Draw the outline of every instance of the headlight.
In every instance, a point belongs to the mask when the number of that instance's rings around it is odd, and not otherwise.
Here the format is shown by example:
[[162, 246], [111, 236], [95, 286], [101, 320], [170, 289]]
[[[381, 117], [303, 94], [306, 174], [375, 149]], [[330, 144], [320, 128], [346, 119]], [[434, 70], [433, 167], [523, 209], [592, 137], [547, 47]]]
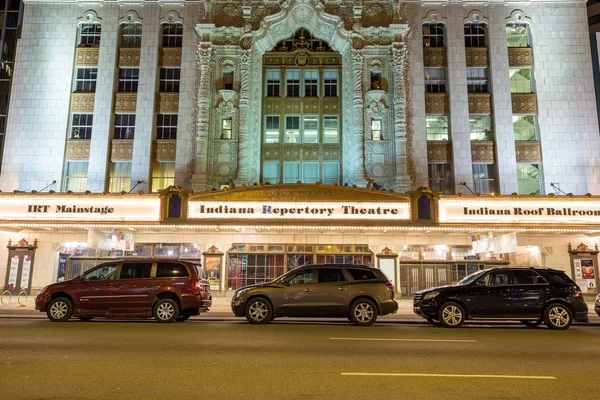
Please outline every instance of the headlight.
[[441, 293], [438, 292], [431, 292], [424, 295], [423, 300], [430, 300], [436, 297]]
[[234, 300], [235, 300], [239, 299], [242, 295], [248, 291], [248, 289], [244, 289], [246, 290], [241, 290], [235, 293], [233, 299]]

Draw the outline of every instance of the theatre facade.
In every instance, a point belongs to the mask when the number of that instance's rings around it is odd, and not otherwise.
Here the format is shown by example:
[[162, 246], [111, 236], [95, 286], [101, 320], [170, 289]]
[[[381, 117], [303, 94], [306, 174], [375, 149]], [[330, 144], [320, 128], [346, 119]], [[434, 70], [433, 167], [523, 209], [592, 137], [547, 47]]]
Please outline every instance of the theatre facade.
[[309, 263], [346, 263], [371, 265], [382, 269], [394, 284], [400, 297], [408, 297], [423, 288], [456, 282], [472, 272], [494, 266], [542, 266], [565, 270], [590, 297], [596, 294], [598, 285], [598, 237], [600, 233], [600, 200], [598, 196], [470, 195], [446, 195], [424, 188], [404, 193], [351, 186], [299, 183], [255, 186], [195, 192], [172, 186], [153, 194], [91, 194], [19, 192], [0, 193], [0, 275], [2, 292], [34, 294], [47, 284], [73, 278], [101, 262], [117, 258], [148, 256], [194, 260], [202, 265], [215, 296], [222, 295], [246, 285], [268, 281], [296, 267]]

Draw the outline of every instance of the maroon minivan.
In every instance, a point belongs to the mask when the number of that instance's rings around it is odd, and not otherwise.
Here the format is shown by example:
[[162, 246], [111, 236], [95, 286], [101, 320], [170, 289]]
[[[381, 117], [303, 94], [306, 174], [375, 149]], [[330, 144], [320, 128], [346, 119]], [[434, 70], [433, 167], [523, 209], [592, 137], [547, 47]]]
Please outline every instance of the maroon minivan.
[[71, 280], [52, 284], [41, 290], [36, 299], [36, 309], [42, 312], [46, 312], [49, 319], [54, 322], [65, 322], [73, 316], [85, 321], [90, 320], [94, 317], [113, 318], [148, 318], [153, 317], [159, 322], [185, 321], [191, 316], [207, 310], [212, 304], [209, 282], [204, 279], [202, 267], [190, 261], [167, 259], [145, 258], [137, 259], [119, 259], [101, 264], [87, 271], [82, 275]]

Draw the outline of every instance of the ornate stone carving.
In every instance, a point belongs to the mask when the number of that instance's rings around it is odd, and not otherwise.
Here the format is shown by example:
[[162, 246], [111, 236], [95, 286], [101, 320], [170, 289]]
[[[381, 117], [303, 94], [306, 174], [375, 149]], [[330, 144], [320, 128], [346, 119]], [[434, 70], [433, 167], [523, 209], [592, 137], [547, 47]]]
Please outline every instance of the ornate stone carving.
[[99, 47], [83, 47], [76, 49], [75, 60], [75, 64], [78, 66], [97, 66], [99, 57]]
[[427, 114], [449, 114], [449, 98], [447, 93], [426, 93], [425, 98], [425, 106]]
[[537, 98], [535, 93], [511, 93], [512, 107], [512, 112], [515, 114], [533, 114], [537, 113]]
[[263, 159], [266, 160], [279, 160], [281, 157], [281, 145], [279, 144], [264, 144], [263, 147]]
[[310, 161], [315, 160], [319, 160], [319, 145], [315, 144], [311, 145], [306, 144], [302, 146], [302, 160]]
[[90, 152], [90, 140], [76, 139], [78, 140], [67, 140], [66, 154], [65, 159], [68, 160], [88, 160]]
[[[364, 90], [363, 86], [364, 72], [364, 57], [361, 50], [356, 50], [356, 43], [353, 42], [352, 59], [354, 83], [353, 102], [355, 125], [354, 133], [351, 139], [350, 148], [353, 148], [355, 156], [359, 156], [361, 159], [345, 160], [348, 165], [351, 172], [353, 172], [352, 177], [352, 182], [359, 186], [366, 186], [367, 180], [364, 162], [365, 147], [364, 138]], [[363, 47], [358, 46], [359, 49]]]
[[489, 63], [488, 60], [488, 49], [485, 47], [466, 47], [466, 67], [487, 67]]
[[71, 103], [70, 112], [87, 112], [92, 113], [94, 110], [95, 93], [71, 93]]
[[340, 105], [340, 98], [328, 98], [326, 99], [322, 99], [322, 109], [325, 114], [332, 113], [336, 114], [339, 113]]
[[136, 113], [137, 97], [137, 93], [115, 93], [115, 112], [120, 113]]
[[132, 67], [140, 65], [140, 48], [119, 48], [119, 66], [123, 67], [128, 66], [132, 66]]
[[522, 47], [508, 47], [509, 67], [529, 67], [533, 66], [533, 55], [532, 48]]
[[468, 98], [469, 114], [491, 114], [491, 93], [468, 93]]
[[287, 114], [300, 114], [302, 111], [302, 105], [303, 101], [297, 98], [293, 98], [289, 97], [291, 98], [285, 98], [284, 101], [284, 112]]
[[265, 113], [268, 114], [280, 114], [281, 112], [281, 105], [282, 101], [281, 98], [265, 98]]
[[132, 160], [133, 152], [133, 140], [127, 139], [113, 139], [111, 149], [111, 161], [126, 160]]
[[179, 108], [179, 93], [158, 93], [159, 99], [159, 113], [177, 113]]
[[159, 65], [163, 67], [176, 67], [181, 66], [182, 52], [181, 48], [166, 48], [161, 47], [159, 54]]
[[302, 145], [298, 144], [287, 144], [283, 149], [284, 160], [296, 161], [300, 159], [300, 156], [302, 152]]
[[542, 162], [541, 147], [539, 142], [517, 141], [515, 142], [516, 150], [516, 162]]
[[158, 161], [174, 161], [176, 158], [176, 140], [155, 140], [155, 159]]
[[471, 148], [472, 162], [477, 163], [494, 163], [494, 142], [490, 141], [471, 141]]
[[250, 102], [250, 87], [251, 65], [254, 55], [251, 46], [252, 42], [250, 41], [246, 49], [240, 50], [239, 60], [240, 64], [240, 83], [239, 106], [240, 111], [238, 117], [239, 135], [238, 133], [239, 154], [237, 160], [238, 163], [236, 167], [235, 176], [238, 183], [246, 182], [250, 179], [252, 167], [247, 161], [251, 152], [251, 148], [256, 145], [252, 141], [249, 134], [248, 123], [249, 119], [248, 117]]
[[443, 67], [447, 65], [446, 48], [444, 47], [424, 47], [424, 67]]
[[427, 158], [429, 163], [450, 163], [452, 160], [452, 146], [451, 142], [445, 141], [427, 141]]
[[342, 149], [340, 145], [324, 145], [322, 146], [323, 152], [323, 160], [326, 161], [341, 161]]

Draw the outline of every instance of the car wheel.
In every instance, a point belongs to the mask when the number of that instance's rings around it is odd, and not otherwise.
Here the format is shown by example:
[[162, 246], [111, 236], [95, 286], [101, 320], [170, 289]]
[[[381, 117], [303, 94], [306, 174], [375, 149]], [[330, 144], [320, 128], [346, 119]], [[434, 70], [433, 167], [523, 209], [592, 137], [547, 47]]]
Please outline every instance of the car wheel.
[[71, 318], [73, 305], [71, 300], [62, 296], [51, 301], [48, 306], [47, 313], [48, 318], [53, 322], [64, 322]]
[[253, 324], [265, 324], [270, 322], [273, 318], [273, 312], [272, 307], [270, 303], [266, 298], [260, 297], [256, 297], [248, 301], [245, 308], [245, 316], [248, 321]]
[[377, 309], [375, 305], [371, 300], [365, 299], [358, 299], [352, 303], [350, 308], [349, 319], [355, 324], [361, 326], [370, 326], [376, 321], [377, 317]]
[[538, 327], [542, 322], [541, 320], [525, 320], [519, 322], [526, 326], [532, 328]]
[[572, 322], [572, 316], [571, 312], [568, 307], [558, 303], [554, 303], [549, 305], [546, 309], [544, 313], [544, 322], [546, 326], [551, 329], [562, 330], [569, 328]]
[[432, 325], [437, 326], [441, 326], [441, 323], [438, 321], [430, 318], [426, 318], [426, 321]]
[[443, 304], [440, 308], [438, 312], [438, 320], [442, 326], [449, 328], [455, 328], [459, 327], [464, 323], [465, 319], [465, 311], [463, 307], [459, 304], [452, 302], [448, 302]]
[[92, 317], [77, 317], [80, 321], [85, 322], [91, 321], [94, 318]]
[[184, 314], [179, 316], [178, 316], [176, 320], [176, 321], [181, 322], [188, 320], [190, 317], [190, 315], [188, 314]]
[[153, 315], [156, 320], [161, 323], [170, 323], [176, 321], [179, 316], [179, 307], [176, 301], [167, 297], [166, 299], [161, 299], [156, 302], [153, 309]]

